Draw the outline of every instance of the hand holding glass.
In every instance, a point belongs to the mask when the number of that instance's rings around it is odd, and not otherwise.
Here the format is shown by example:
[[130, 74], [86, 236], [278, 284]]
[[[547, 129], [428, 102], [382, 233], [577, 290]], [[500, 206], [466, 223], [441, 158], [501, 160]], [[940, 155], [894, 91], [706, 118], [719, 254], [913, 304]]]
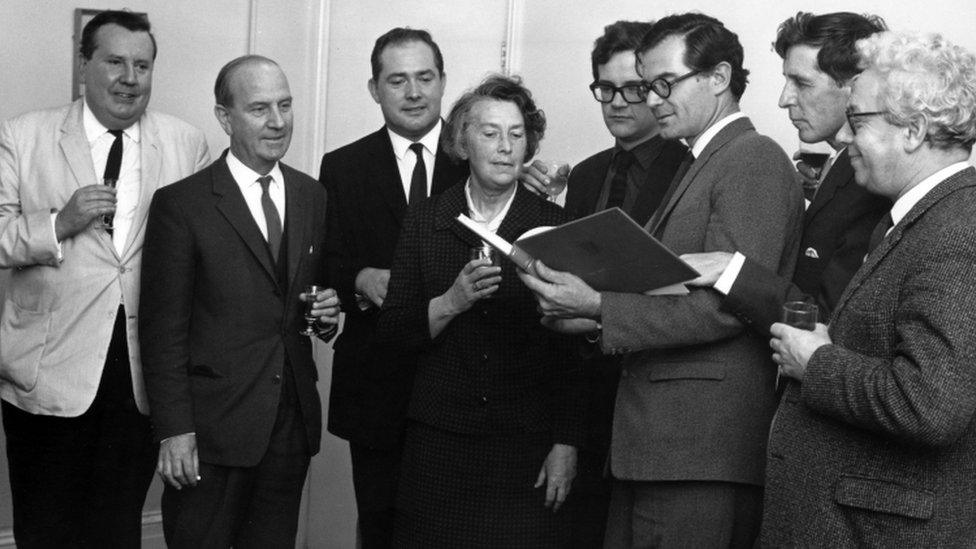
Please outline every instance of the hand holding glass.
[[[491, 246], [487, 244], [483, 244], [482, 246], [472, 247], [470, 250], [469, 260], [487, 260], [491, 263], [485, 266], [499, 266], [500, 261], [498, 252]], [[474, 287], [478, 290], [483, 290], [491, 287], [477, 287], [480, 282], [476, 282]], [[491, 298], [493, 295], [488, 295], [483, 298]]]
[[547, 177], [549, 178], [549, 182], [546, 186], [545, 190], [549, 201], [556, 201], [556, 196], [563, 192], [566, 187], [570, 170], [569, 163], [562, 161], [546, 161], [545, 164]]
[[313, 314], [313, 307], [319, 293], [325, 291], [326, 287], [317, 285], [309, 285], [304, 288], [305, 299], [304, 316], [307, 325], [304, 329], [299, 331], [299, 334], [310, 337], [318, 335], [316, 331], [313, 327], [317, 319]]
[[[114, 214], [102, 214], [102, 225], [106, 230], [110, 230], [114, 229], [113, 223], [114, 221]], [[115, 189], [117, 184], [117, 180], [107, 178], [103, 180], [103, 184], [110, 188]]]

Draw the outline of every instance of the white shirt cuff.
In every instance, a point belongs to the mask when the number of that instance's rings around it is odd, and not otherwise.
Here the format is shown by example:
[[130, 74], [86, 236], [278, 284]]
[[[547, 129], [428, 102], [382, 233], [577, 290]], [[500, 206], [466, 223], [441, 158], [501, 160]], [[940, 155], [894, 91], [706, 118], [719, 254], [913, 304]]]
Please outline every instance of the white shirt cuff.
[[727, 296], [730, 292], [740, 272], [745, 260], [745, 256], [739, 252], [735, 252], [729, 263], [719, 278], [714, 285], [714, 289]]
[[59, 262], [63, 262], [63, 256], [61, 243], [57, 240], [56, 225], [56, 220], [58, 213], [57, 211], [52, 211], [50, 215], [52, 234], [54, 235], [54, 239], [57, 253], [57, 259]]

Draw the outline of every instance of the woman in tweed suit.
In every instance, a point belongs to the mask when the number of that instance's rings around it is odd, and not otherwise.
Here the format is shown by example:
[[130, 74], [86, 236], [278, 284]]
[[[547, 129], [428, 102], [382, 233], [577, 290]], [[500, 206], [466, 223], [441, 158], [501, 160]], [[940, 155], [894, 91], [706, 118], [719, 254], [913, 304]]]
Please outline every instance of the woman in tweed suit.
[[380, 338], [406, 352], [418, 352], [418, 370], [408, 414], [410, 421], [402, 467], [395, 538], [397, 547], [549, 547], [561, 545], [566, 529], [558, 509], [568, 493], [575, 473], [576, 449], [581, 438], [580, 368], [574, 352], [574, 341], [542, 328], [532, 295], [517, 278], [513, 263], [491, 266], [487, 260], [469, 260], [469, 248], [482, 245], [480, 239], [457, 222], [456, 216], [463, 212], [510, 242], [532, 227], [564, 223], [569, 217], [558, 207], [521, 188], [517, 181], [522, 164], [534, 154], [545, 129], [545, 118], [519, 80], [494, 75], [459, 99], [449, 115], [446, 136], [448, 153], [470, 162], [470, 180], [418, 205], [409, 212], [395, 255], [388, 295], [379, 320]]

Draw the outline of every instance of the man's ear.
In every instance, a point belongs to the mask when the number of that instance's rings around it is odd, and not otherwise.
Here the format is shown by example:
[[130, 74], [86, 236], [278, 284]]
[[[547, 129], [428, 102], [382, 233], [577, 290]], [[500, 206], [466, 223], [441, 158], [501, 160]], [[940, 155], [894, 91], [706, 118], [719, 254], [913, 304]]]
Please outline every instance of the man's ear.
[[228, 136], [232, 136], [232, 128], [229, 119], [229, 113], [225, 106], [217, 104], [214, 108], [214, 114], [222, 128]]
[[911, 116], [908, 123], [902, 130], [904, 133], [904, 143], [903, 147], [904, 151], [910, 153], [914, 152], [920, 148], [926, 143], [927, 133], [929, 122], [927, 118], [924, 114], [919, 113]]
[[368, 90], [375, 103], [379, 104], [380, 102], [376, 80], [372, 78], [368, 80]]
[[709, 80], [713, 90], [714, 95], [718, 96], [725, 92], [731, 86], [731, 74], [732, 70], [730, 64], [726, 61], [721, 62], [711, 69], [709, 76]]

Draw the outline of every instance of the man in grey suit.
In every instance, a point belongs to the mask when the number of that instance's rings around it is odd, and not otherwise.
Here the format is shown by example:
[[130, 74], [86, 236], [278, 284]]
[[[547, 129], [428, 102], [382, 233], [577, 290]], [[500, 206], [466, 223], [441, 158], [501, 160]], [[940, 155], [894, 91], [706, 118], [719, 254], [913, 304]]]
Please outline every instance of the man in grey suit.
[[772, 326], [774, 357], [790, 380], [770, 436], [762, 545], [772, 547], [976, 547], [976, 329], [976, 295], [973, 291], [973, 271], [976, 264], [976, 172], [967, 162], [976, 138], [976, 56], [934, 35], [883, 33], [857, 43], [866, 70], [855, 80], [847, 112], [850, 128], [839, 135], [848, 146], [858, 185], [895, 201], [889, 213], [876, 228], [869, 253], [838, 302], [829, 328], [819, 323], [814, 331], [803, 331], [778, 323]]
[[[717, 547], [751, 547], [760, 525], [766, 434], [776, 404], [774, 385], [775, 369], [764, 341], [746, 330], [736, 318], [720, 311], [720, 296], [710, 289], [697, 289], [684, 296], [653, 296], [594, 291], [573, 274], [555, 272], [538, 263], [539, 279], [523, 274], [523, 281], [536, 292], [548, 325], [560, 331], [587, 331], [599, 338], [603, 352], [624, 354], [614, 416], [610, 463], [614, 482], [605, 547], [662, 546]], [[738, 106], [749, 73], [742, 67], [743, 51], [736, 35], [715, 19], [698, 13], [669, 16], [656, 23], [638, 49], [638, 69], [646, 83], [645, 91], [664, 138], [685, 138], [695, 160], [676, 176], [662, 204], [645, 228], [677, 253], [741, 249], [769, 269], [788, 277], [792, 268], [803, 200], [787, 155], [772, 140], [758, 134]]]
[[66, 106], [23, 114], [0, 125], [0, 267], [12, 270], [0, 318], [0, 388], [9, 462], [16, 543], [21, 547], [134, 547], [140, 543], [142, 508], [156, 458], [149, 422], [137, 334], [141, 260], [147, 210], [154, 190], [195, 172], [210, 160], [203, 132], [171, 116], [146, 110], [150, 98], [156, 45], [147, 20], [130, 12], [112, 11], [97, 14], [82, 31], [80, 55], [86, 96]]

